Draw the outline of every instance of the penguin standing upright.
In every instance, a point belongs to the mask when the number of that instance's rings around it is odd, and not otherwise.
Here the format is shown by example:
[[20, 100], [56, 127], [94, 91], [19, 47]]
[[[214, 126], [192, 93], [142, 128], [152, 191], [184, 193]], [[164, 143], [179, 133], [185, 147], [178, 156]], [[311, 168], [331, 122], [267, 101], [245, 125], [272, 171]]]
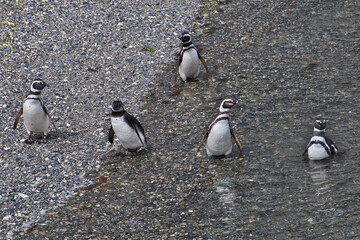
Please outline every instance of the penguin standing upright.
[[231, 154], [233, 144], [231, 140], [231, 136], [234, 138], [237, 145], [241, 152], [241, 146], [240, 142], [231, 128], [229, 122], [229, 118], [228, 113], [230, 110], [238, 101], [230, 99], [224, 99], [220, 105], [218, 114], [209, 127], [202, 139], [199, 147], [197, 151], [199, 151], [204, 141], [206, 141], [206, 148], [208, 156], [220, 156], [224, 155], [227, 156]]
[[329, 157], [337, 153], [338, 149], [331, 139], [325, 137], [326, 120], [322, 119], [318, 119], [315, 121], [314, 128], [314, 133], [308, 144], [306, 149], [303, 155], [307, 153], [310, 160], [321, 160]]
[[30, 144], [33, 142], [32, 133], [38, 133], [43, 134], [42, 142], [45, 143], [47, 142], [47, 136], [49, 129], [49, 119], [51, 121], [55, 129], [56, 129], [54, 122], [48, 112], [40, 97], [42, 91], [47, 85], [43, 80], [39, 79], [35, 79], [32, 84], [30, 92], [28, 96], [24, 101], [22, 106], [16, 117], [13, 128], [15, 130], [22, 114], [24, 117], [24, 123], [26, 130], [27, 128], [28, 137], [25, 141], [25, 143]]
[[125, 111], [123, 103], [120, 101], [114, 101], [112, 105], [111, 122], [111, 126], [108, 137], [109, 142], [113, 143], [115, 133], [123, 147], [131, 152], [139, 152], [146, 149], [146, 139], [143, 127], [141, 125], [137, 119], [129, 114]]
[[200, 73], [201, 68], [201, 63], [203, 64], [208, 74], [210, 72], [209, 71], [205, 61], [199, 53], [198, 51], [192, 42], [191, 37], [188, 31], [183, 31], [182, 33], [181, 31], [181, 36], [179, 37], [182, 42], [182, 48], [178, 55], [178, 58], [177, 71], [184, 82], [187, 83], [187, 79], [190, 78], [196, 78]]

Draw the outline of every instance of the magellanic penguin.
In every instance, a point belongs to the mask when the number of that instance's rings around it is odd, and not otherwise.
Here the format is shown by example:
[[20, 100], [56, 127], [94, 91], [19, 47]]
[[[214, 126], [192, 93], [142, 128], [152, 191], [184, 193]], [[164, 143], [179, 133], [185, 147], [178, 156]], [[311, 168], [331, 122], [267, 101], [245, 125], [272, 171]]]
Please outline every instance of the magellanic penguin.
[[13, 128], [15, 130], [17, 126], [20, 119], [21, 115], [23, 115], [25, 128], [27, 129], [28, 137], [25, 141], [25, 143], [30, 144], [33, 142], [32, 134], [35, 133], [39, 134], [43, 134], [42, 142], [45, 143], [47, 142], [47, 136], [49, 129], [49, 121], [50, 119], [56, 131], [56, 127], [53, 120], [49, 114], [47, 110], [40, 97], [42, 91], [47, 85], [43, 80], [39, 79], [35, 79], [32, 84], [30, 92], [28, 96], [24, 101], [22, 106], [16, 117]]
[[143, 128], [137, 119], [129, 114], [125, 111], [123, 103], [120, 101], [114, 101], [112, 105], [111, 122], [111, 126], [108, 137], [109, 142], [113, 143], [115, 133], [119, 140], [121, 145], [126, 149], [131, 152], [139, 152], [146, 149], [147, 144], [145, 134]]
[[231, 135], [234, 139], [241, 153], [241, 146], [240, 142], [231, 128], [229, 122], [229, 118], [228, 113], [233, 106], [239, 101], [230, 99], [224, 99], [220, 105], [218, 114], [209, 127], [202, 139], [199, 147], [197, 151], [198, 153], [205, 140], [206, 142], [206, 148], [208, 156], [220, 156], [224, 155], [227, 156], [231, 154], [232, 150], [233, 144], [231, 140]]
[[183, 31], [180, 36], [179, 38], [182, 42], [182, 46], [181, 50], [178, 55], [177, 72], [185, 83], [187, 83], [187, 79], [190, 78], [196, 78], [200, 73], [201, 67], [201, 63], [203, 64], [205, 68], [207, 73], [209, 73], [209, 71], [205, 61], [199, 53], [198, 51], [192, 42], [191, 37], [188, 31]]
[[314, 133], [308, 144], [306, 149], [303, 155], [308, 154], [308, 158], [311, 160], [321, 160], [329, 157], [337, 153], [338, 149], [334, 143], [329, 138], [325, 137], [326, 120], [322, 119], [318, 119], [315, 121], [314, 128]]

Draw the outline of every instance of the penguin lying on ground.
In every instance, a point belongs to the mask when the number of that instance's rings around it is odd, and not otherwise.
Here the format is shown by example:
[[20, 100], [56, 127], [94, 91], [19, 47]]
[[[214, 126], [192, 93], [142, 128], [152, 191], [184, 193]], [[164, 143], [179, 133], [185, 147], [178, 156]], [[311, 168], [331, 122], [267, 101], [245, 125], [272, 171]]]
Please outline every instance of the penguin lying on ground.
[[227, 156], [231, 154], [233, 144], [231, 140], [231, 135], [234, 139], [241, 153], [241, 145], [238, 139], [233, 131], [230, 126], [228, 113], [233, 106], [238, 102], [236, 100], [228, 99], [224, 99], [220, 105], [218, 114], [209, 127], [202, 139], [199, 147], [197, 151], [198, 153], [204, 141], [206, 141], [206, 148], [208, 156], [220, 156], [224, 155]]
[[318, 119], [315, 121], [314, 128], [314, 133], [308, 144], [306, 149], [303, 155], [308, 154], [308, 158], [311, 160], [321, 160], [329, 157], [337, 153], [338, 149], [331, 139], [325, 137], [326, 120], [322, 119]]
[[126, 149], [131, 152], [139, 152], [146, 149], [146, 139], [143, 127], [141, 125], [137, 119], [129, 114], [124, 110], [124, 104], [120, 101], [114, 101], [112, 106], [111, 121], [111, 126], [108, 137], [109, 142], [113, 143], [115, 133], [119, 140], [121, 145]]
[[21, 115], [23, 115], [25, 128], [27, 129], [28, 137], [25, 141], [25, 143], [30, 144], [33, 142], [32, 133], [38, 133], [43, 134], [42, 142], [45, 143], [47, 142], [47, 136], [49, 129], [49, 119], [51, 121], [55, 129], [56, 129], [54, 122], [48, 112], [40, 97], [42, 91], [47, 85], [43, 80], [39, 79], [34, 79], [36, 80], [32, 83], [30, 92], [28, 96], [24, 101], [22, 106], [16, 117], [13, 128], [15, 130], [17, 126], [20, 119]]
[[201, 63], [203, 64], [205, 68], [207, 73], [209, 73], [209, 71], [205, 61], [199, 53], [198, 51], [192, 42], [189, 32], [185, 31], [183, 31], [180, 37], [179, 37], [182, 42], [182, 48], [178, 55], [177, 72], [185, 83], [187, 83], [187, 79], [190, 78], [196, 78], [200, 73], [201, 67]]

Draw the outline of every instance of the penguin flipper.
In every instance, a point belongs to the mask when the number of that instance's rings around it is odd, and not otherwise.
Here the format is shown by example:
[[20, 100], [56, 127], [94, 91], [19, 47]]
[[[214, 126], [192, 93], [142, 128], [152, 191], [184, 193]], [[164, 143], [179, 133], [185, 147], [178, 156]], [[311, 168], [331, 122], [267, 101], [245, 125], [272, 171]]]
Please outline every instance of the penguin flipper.
[[307, 154], [308, 148], [306, 148], [302, 155], [303, 156], [305, 156], [306, 152]]
[[115, 133], [112, 127], [111, 125], [108, 136], [108, 140], [112, 145], [113, 142]]
[[177, 68], [177, 74], [178, 72], [179, 67], [182, 62], [183, 51], [181, 51], [181, 53], [180, 51], [178, 55]]
[[47, 109], [43, 103], [41, 102], [42, 107], [45, 113], [49, 118], [51, 120], [52, 124], [54, 127], [57, 132], [57, 129], [54, 122], [49, 113]]
[[[145, 143], [142, 140], [140, 136], [139, 131], [145, 136], [144, 130], [140, 123], [136, 118], [131, 115], [127, 113], [125, 115], [125, 119], [128, 123], [128, 124], [132, 126], [132, 127], [135, 131], [140, 141], [145, 148], [146, 145], [146, 141]], [[146, 138], [145, 137], [145, 142], [146, 140]]]
[[238, 147], [240, 152], [242, 151], [242, 148], [240, 142], [236, 136], [233, 130], [231, 129], [230, 131], [232, 136], [233, 136], [234, 139]]
[[204, 142], [205, 141], [207, 140], [209, 134], [209, 130], [207, 130], [204, 135], [202, 139], [196, 152], [198, 153], [200, 150], [200, 149]]
[[179, 53], [178, 61], [176, 63], [176, 71], [175, 82], [176, 82], [179, 72], [179, 67], [182, 60], [182, 57]]
[[308, 151], [309, 146], [310, 148], [311, 142], [312, 141], [310, 141], [307, 146], [305, 150], [302, 155], [305, 156], [305, 155]]
[[204, 59], [200, 54], [198, 51], [198, 57], [200, 61], [201, 61], [205, 68], [207, 73], [210, 73], [206, 63]]
[[[140, 124], [136, 125], [135, 126], [136, 133], [139, 139], [143, 145], [145, 148], [147, 144], [146, 142], [146, 138], [145, 135], [144, 130]], [[139, 132], [141, 132], [145, 139], [144, 142], [142, 140], [140, 136]]]
[[332, 140], [326, 137], [325, 136], [325, 140], [327, 144], [330, 148], [331, 154], [334, 154], [338, 152], [338, 148], [337, 147], [333, 142]]
[[23, 108], [22, 106], [18, 113], [15, 119], [14, 125], [13, 126], [13, 130], [15, 130], [16, 129], [21, 116], [23, 113]]

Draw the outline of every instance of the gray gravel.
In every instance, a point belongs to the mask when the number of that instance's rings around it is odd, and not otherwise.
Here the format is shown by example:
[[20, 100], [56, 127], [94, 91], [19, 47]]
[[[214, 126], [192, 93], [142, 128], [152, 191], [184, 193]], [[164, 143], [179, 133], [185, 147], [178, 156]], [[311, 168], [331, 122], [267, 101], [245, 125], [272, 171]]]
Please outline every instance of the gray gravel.
[[[18, 232], [28, 228], [50, 209], [60, 204], [78, 188], [90, 184], [85, 177], [90, 172], [96, 173], [100, 165], [99, 159], [110, 147], [106, 139], [109, 126], [108, 116], [113, 99], [121, 99], [130, 113], [140, 118], [145, 110], [143, 99], [154, 91], [154, 76], [165, 66], [172, 65], [175, 53], [179, 46], [177, 35], [180, 30], [191, 28], [201, 6], [199, 1], [149, 1], [55, 1], [1, 1], [0, 6], [0, 50], [1, 60], [0, 67], [1, 89], [0, 108], [1, 112], [0, 185], [0, 238], [11, 238]], [[28, 92], [33, 78], [42, 77], [50, 86], [43, 91], [43, 99], [57, 125], [58, 132], [52, 131], [47, 144], [34, 144], [30, 146], [23, 143], [26, 132], [21, 120], [17, 130], [13, 132], [12, 127], [15, 116]]]

